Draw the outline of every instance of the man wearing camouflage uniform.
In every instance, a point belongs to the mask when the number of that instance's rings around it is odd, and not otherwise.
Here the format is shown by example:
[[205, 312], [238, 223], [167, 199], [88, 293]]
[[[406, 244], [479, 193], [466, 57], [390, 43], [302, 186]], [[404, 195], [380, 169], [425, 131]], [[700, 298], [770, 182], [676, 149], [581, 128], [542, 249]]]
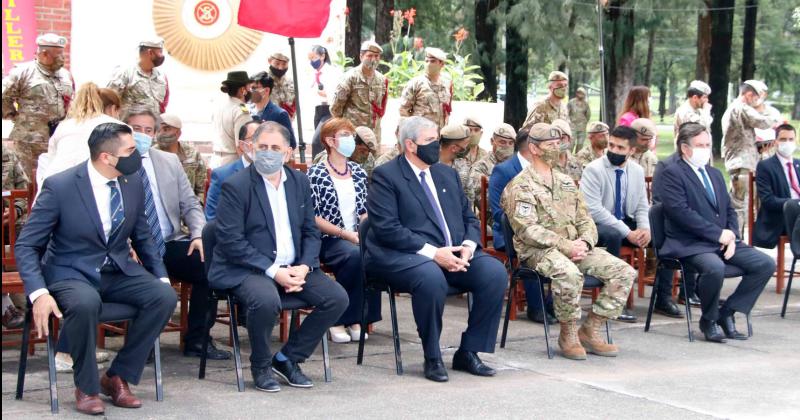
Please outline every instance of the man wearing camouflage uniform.
[[576, 158], [580, 164], [584, 167], [594, 160], [605, 155], [608, 144], [609, 132], [609, 127], [605, 123], [598, 121], [589, 124], [588, 129], [588, 135], [589, 143], [584, 146], [576, 155]]
[[638, 137], [636, 151], [630, 156], [630, 160], [635, 161], [644, 169], [645, 177], [652, 177], [655, 171], [655, 168], [658, 163], [658, 159], [654, 152], [650, 149], [650, 145], [653, 139], [657, 137], [657, 130], [655, 125], [650, 119], [644, 118], [638, 118], [631, 123], [631, 128], [637, 132]]
[[470, 141], [467, 150], [456, 157], [462, 159], [466, 159], [466, 164], [470, 166], [481, 160], [486, 158], [489, 154], [484, 149], [480, 148], [480, 143], [483, 133], [482, 125], [479, 121], [476, 116], [466, 117], [463, 124], [470, 130]]
[[361, 63], [346, 73], [336, 89], [333, 101], [330, 106], [331, 116], [337, 118], [347, 118], [356, 126], [365, 126], [371, 129], [376, 135], [377, 140], [380, 145], [380, 123], [386, 109], [386, 103], [388, 99], [388, 79], [376, 70], [383, 49], [376, 43], [372, 41], [367, 41], [362, 44], [360, 56]]
[[287, 74], [290, 59], [284, 53], [276, 52], [269, 57], [269, 72], [274, 81], [274, 85], [271, 90], [270, 99], [276, 104], [288, 112], [290, 119], [293, 119], [296, 112], [296, 102], [293, 78]]
[[[533, 162], [510, 182], [503, 192], [501, 203], [515, 233], [513, 243], [521, 261], [542, 275], [551, 279], [555, 313], [561, 325], [559, 344], [564, 357], [577, 360], [585, 360], [587, 351], [602, 356], [617, 356], [618, 350], [616, 345], [606, 343], [599, 331], [606, 320], [615, 318], [621, 313], [637, 273], [631, 266], [595, 246], [598, 238], [597, 230], [578, 189], [571, 178], [551, 169], [558, 159], [561, 131], [547, 124], [537, 123], [531, 127], [527, 146], [533, 155]], [[581, 316], [580, 299], [585, 275], [592, 275], [603, 282], [604, 286], [582, 326], [577, 330], [576, 322]]]
[[471, 166], [469, 174], [470, 183], [474, 189], [474, 195], [479, 199], [480, 193], [481, 177], [489, 178], [495, 165], [496, 165], [510, 158], [514, 153], [514, 144], [516, 137], [516, 133], [511, 125], [504, 123], [500, 123], [495, 129], [491, 140], [492, 152]]
[[115, 90], [120, 96], [122, 103], [122, 115], [130, 108], [147, 108], [156, 115], [164, 114], [169, 100], [169, 85], [166, 75], [157, 68], [163, 64], [165, 58], [163, 54], [164, 41], [160, 38], [143, 40], [139, 44], [139, 59], [137, 64], [126, 68], [120, 67], [116, 68], [112, 77], [107, 87]]
[[[19, 160], [14, 152], [4, 147], [2, 150], [2, 191], [17, 190], [27, 190], [29, 182], [28, 178], [24, 172]], [[3, 326], [7, 328], [18, 328], [22, 326], [24, 319], [24, 313], [17, 308], [13, 301], [24, 302], [25, 298], [24, 294], [16, 294], [12, 297], [4, 293], [3, 298], [3, 304], [0, 308], [2, 315]], [[22, 227], [25, 216], [27, 212], [27, 202], [22, 199], [16, 199], [12, 208], [8, 200], [3, 199], [3, 224], [6, 224], [11, 211], [15, 212], [16, 219], [15, 228], [15, 233], [18, 235]], [[4, 238], [4, 243], [9, 243], [8, 238]], [[9, 229], [4, 232], [9, 235]], [[20, 306], [24, 306], [23, 302]]]
[[579, 182], [584, 168], [572, 153], [572, 134], [570, 124], [566, 121], [557, 118], [551, 125], [561, 132], [561, 140], [559, 144], [560, 154], [555, 169], [569, 176], [575, 183]]
[[425, 73], [410, 80], [402, 92], [399, 112], [402, 117], [415, 116], [422, 116], [436, 123], [439, 129], [446, 125], [451, 111], [453, 85], [451, 80], [441, 74], [447, 58], [446, 53], [439, 48], [426, 48], [426, 66]]
[[176, 154], [178, 157], [196, 196], [201, 203], [204, 203], [205, 184], [207, 175], [207, 167], [201, 155], [189, 142], [179, 141], [181, 134], [182, 122], [179, 117], [173, 114], [160, 114], [161, 123], [155, 138], [156, 142], [155, 147], [160, 150]]
[[475, 193], [469, 178], [470, 165], [467, 159], [458, 157], [464, 155], [469, 146], [470, 130], [464, 125], [451, 123], [447, 125], [440, 130], [440, 151], [439, 162], [455, 169], [459, 176], [463, 190], [468, 199], [469, 203], [473, 204], [475, 200]]
[[574, 135], [574, 152], [576, 153], [582, 149], [586, 136], [586, 130], [587, 124], [591, 116], [591, 112], [590, 107], [586, 98], [586, 91], [580, 86], [576, 91], [575, 98], [571, 99], [567, 104], [569, 119], [571, 125], [571, 129]]
[[723, 144], [722, 151], [726, 169], [730, 175], [731, 188], [730, 193], [733, 207], [737, 214], [741, 236], [744, 232], [747, 224], [746, 210], [747, 206], [749, 172], [754, 171], [759, 160], [759, 156], [756, 146], [756, 138], [755, 129], [767, 129], [778, 123], [768, 112], [764, 103], [767, 93], [767, 87], [763, 82], [756, 80], [748, 80], [741, 85], [739, 97], [734, 100], [722, 116]]
[[[374, 155], [377, 149], [377, 141], [374, 132], [367, 127], [360, 126], [355, 128], [355, 139], [356, 147], [353, 153], [348, 160], [358, 163], [367, 174], [368, 178], [371, 177], [372, 172], [376, 166], [376, 160]], [[328, 159], [328, 154], [325, 149], [315, 156], [312, 161], [313, 166]]]
[[691, 82], [687, 91], [686, 101], [677, 108], [674, 115], [674, 134], [676, 138], [681, 125], [688, 122], [693, 122], [700, 123], [710, 132], [713, 119], [711, 115], [711, 106], [708, 101], [711, 90], [709, 85], [699, 80], [696, 80]]
[[23, 168], [29, 179], [33, 179], [33, 171], [37, 166], [39, 155], [48, 151], [48, 140], [60, 121], [64, 119], [74, 95], [74, 82], [69, 71], [64, 68], [64, 49], [67, 42], [66, 38], [49, 33], [37, 37], [36, 42], [38, 47], [36, 59], [29, 62], [21, 63], [12, 69], [2, 82], [2, 118], [12, 120], [15, 124], [9, 135], [9, 140], [13, 141], [16, 152], [21, 158]]
[[549, 83], [548, 86], [549, 94], [544, 98], [535, 102], [523, 125], [523, 129], [529, 129], [534, 123], [545, 123], [550, 124], [557, 119], [561, 119], [569, 121], [569, 114], [567, 106], [563, 101], [567, 94], [568, 79], [565, 73], [558, 71], [552, 71], [548, 78]]

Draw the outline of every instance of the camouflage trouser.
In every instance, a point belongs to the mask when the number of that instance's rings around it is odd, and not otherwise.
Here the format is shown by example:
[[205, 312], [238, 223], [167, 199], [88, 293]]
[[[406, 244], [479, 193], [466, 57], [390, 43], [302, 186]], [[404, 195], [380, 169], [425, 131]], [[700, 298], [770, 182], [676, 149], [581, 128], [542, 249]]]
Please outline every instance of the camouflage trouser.
[[19, 159], [25, 173], [32, 182], [35, 182], [35, 178], [32, 171], [37, 168], [39, 155], [48, 151], [48, 142], [46, 139], [44, 142], [38, 141], [15, 140], [14, 145], [15, 151]]
[[581, 131], [576, 130], [572, 133], [574, 134], [573, 141], [574, 149], [574, 153], [578, 153], [583, 147], [586, 137], [586, 132], [585, 130]]
[[747, 226], [748, 193], [749, 185], [748, 187], [749, 169], [734, 169], [729, 172], [731, 180], [730, 196], [732, 205], [736, 212], [738, 221], [740, 237], [744, 238], [744, 233]]
[[544, 256], [535, 267], [536, 271], [552, 280], [552, 291], [556, 318], [560, 321], [578, 320], [581, 316], [580, 299], [583, 286], [583, 274], [592, 275], [602, 281], [604, 285], [598, 298], [593, 305], [592, 310], [595, 314], [608, 318], [614, 319], [619, 316], [622, 311], [637, 273], [633, 268], [620, 259], [599, 248], [593, 248], [584, 259], [576, 263], [555, 249], [548, 250]]

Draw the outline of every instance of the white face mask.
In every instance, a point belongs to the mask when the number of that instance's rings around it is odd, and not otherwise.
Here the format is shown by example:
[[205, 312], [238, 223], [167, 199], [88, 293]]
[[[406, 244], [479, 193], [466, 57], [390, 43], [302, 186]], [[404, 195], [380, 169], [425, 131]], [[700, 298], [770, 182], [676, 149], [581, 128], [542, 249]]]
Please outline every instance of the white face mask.
[[692, 148], [692, 156], [687, 158], [691, 164], [697, 167], [702, 168], [706, 166], [710, 160], [711, 154], [711, 148]]
[[791, 159], [794, 152], [796, 148], [796, 142], [779, 142], [777, 149], [778, 153], [783, 157], [787, 159]]

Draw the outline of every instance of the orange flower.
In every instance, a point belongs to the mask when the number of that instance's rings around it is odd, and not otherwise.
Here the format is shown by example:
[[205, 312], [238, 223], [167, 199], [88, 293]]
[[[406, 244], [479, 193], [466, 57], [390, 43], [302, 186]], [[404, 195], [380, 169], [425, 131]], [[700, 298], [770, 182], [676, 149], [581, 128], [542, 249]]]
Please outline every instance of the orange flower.
[[407, 20], [409, 23], [409, 25], [413, 25], [416, 14], [416, 10], [415, 7], [403, 12], [403, 18]]
[[453, 35], [457, 43], [458, 42], [462, 42], [468, 37], [469, 33], [466, 29], [462, 27]]

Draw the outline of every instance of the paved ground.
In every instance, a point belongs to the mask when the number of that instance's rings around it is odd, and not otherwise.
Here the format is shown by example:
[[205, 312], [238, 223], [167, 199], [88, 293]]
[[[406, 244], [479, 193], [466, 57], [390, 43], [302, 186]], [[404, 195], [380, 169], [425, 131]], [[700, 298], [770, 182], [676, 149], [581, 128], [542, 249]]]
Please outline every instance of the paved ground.
[[[313, 390], [284, 389], [278, 394], [260, 393], [253, 388], [247, 362], [248, 342], [243, 338], [247, 390], [243, 393], [236, 392], [233, 362], [211, 362], [207, 380], [197, 380], [197, 359], [186, 359], [177, 352], [176, 334], [163, 334], [165, 402], [156, 403], [152, 367], [147, 366], [142, 383], [134, 390], [145, 400], [142, 410], [126, 410], [107, 405], [106, 417], [138, 419], [226, 418], [352, 418], [356, 417], [415, 418], [451, 417], [462, 418], [673, 418], [800, 418], [800, 362], [796, 354], [800, 343], [800, 299], [795, 292], [786, 319], [779, 317], [782, 296], [774, 294], [774, 279], [764, 292], [753, 315], [755, 334], [750, 340], [721, 345], [699, 341], [688, 343], [685, 321], [656, 316], [650, 333], [642, 333], [643, 323], [633, 324], [612, 323], [612, 335], [623, 351], [617, 359], [594, 357], [580, 363], [558, 357], [547, 360], [542, 327], [523, 318], [511, 323], [508, 347], [483, 358], [500, 371], [497, 377], [485, 379], [451, 371], [449, 384], [435, 384], [422, 378], [421, 347], [411, 319], [409, 298], [398, 298], [405, 376], [395, 376], [388, 320], [388, 303], [384, 302], [384, 318], [368, 341], [365, 366], [355, 366], [356, 344], [331, 344], [334, 382], [324, 384], [320, 351], [303, 368], [316, 383]], [[3, 350], [2, 416], [9, 419], [49, 417], [45, 352], [40, 351], [30, 359], [24, 401], [15, 401], [13, 395], [18, 352]], [[453, 297], [446, 308], [442, 343], [447, 365], [466, 322], [466, 301]], [[83, 418], [74, 411], [72, 376], [63, 373], [58, 379], [62, 418]], [[219, 341], [227, 342], [225, 326], [217, 326], [213, 332]], [[636, 299], [636, 312], [643, 322], [646, 302]], [[121, 345], [120, 339], [110, 339], [113, 349]], [[737, 283], [734, 279], [726, 284], [727, 292]], [[743, 316], [739, 321], [742, 331], [745, 326]], [[558, 332], [553, 329], [553, 342]]]

